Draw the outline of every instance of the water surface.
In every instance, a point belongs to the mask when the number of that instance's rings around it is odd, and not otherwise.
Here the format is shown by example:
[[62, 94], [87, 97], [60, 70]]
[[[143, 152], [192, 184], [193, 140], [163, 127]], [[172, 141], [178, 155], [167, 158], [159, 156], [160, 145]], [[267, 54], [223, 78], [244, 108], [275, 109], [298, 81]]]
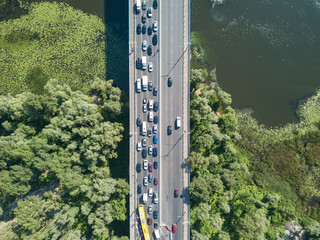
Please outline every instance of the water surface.
[[262, 123], [269, 125], [276, 125], [296, 121], [295, 109], [299, 100], [313, 93], [320, 85], [320, 0], [226, 0], [224, 4], [210, 8], [210, 0], [192, 0], [192, 14], [191, 29], [200, 33], [201, 42], [207, 54], [207, 61], [217, 67], [217, 75], [220, 86], [232, 95], [234, 108], [252, 107], [255, 117]]

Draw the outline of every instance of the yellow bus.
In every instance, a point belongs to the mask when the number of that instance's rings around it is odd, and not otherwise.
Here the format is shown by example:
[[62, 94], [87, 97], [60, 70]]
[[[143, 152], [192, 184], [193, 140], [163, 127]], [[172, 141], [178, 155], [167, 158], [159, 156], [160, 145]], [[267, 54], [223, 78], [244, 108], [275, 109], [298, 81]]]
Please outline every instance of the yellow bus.
[[145, 215], [144, 206], [145, 205], [142, 204], [138, 205], [138, 212], [141, 226], [142, 232], [144, 238], [142, 239], [146, 240], [149, 240], [150, 238], [147, 222]]

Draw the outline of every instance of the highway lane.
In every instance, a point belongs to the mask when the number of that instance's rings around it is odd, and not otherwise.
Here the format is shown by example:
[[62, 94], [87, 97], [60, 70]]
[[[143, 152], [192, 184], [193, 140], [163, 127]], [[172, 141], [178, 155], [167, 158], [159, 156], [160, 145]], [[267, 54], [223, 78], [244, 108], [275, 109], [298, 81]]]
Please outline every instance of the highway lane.
[[[182, 167], [184, 160], [183, 144], [185, 127], [188, 130], [188, 124], [183, 119], [183, 101], [185, 101], [183, 93], [183, 88], [186, 83], [183, 78], [184, 74], [183, 56], [185, 52], [184, 41], [189, 41], [184, 39], [184, 8], [184, 0], [177, 0], [173, 1], [167, 0], [160, 1], [160, 17], [161, 21], [160, 38], [161, 46], [165, 46], [160, 49], [160, 72], [161, 76], [160, 80], [161, 118], [160, 142], [161, 148], [161, 164], [160, 179], [161, 189], [160, 198], [161, 208], [160, 210], [161, 224], [166, 224], [171, 228], [173, 223], [177, 223], [177, 233], [171, 233], [171, 239], [185, 239], [184, 231], [189, 231], [188, 228], [183, 228], [183, 219], [184, 213], [183, 203], [185, 200], [182, 194], [184, 187], [183, 178], [184, 170]], [[182, 125], [180, 129], [175, 129], [175, 121], [177, 117], [181, 117], [182, 121]], [[167, 87], [168, 77], [172, 77], [173, 81], [172, 87]], [[168, 136], [167, 128], [170, 124], [173, 128], [172, 135]], [[180, 197], [174, 198], [174, 189], [178, 189]], [[162, 229], [162, 233], [166, 231]]]

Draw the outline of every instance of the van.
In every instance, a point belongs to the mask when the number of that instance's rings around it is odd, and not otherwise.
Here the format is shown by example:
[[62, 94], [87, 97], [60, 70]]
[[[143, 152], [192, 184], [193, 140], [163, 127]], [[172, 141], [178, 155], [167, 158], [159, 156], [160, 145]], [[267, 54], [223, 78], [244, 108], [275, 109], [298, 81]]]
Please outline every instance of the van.
[[146, 56], [142, 56], [142, 70], [146, 70], [146, 63], [147, 65], [146, 60]]
[[137, 79], [136, 84], [136, 89], [137, 93], [140, 93], [141, 91], [141, 79]]
[[142, 124], [141, 129], [141, 133], [144, 137], [146, 134], [146, 123], [145, 120]]
[[176, 119], [176, 128], [180, 128], [181, 126], [181, 119], [182, 118], [178, 117]]

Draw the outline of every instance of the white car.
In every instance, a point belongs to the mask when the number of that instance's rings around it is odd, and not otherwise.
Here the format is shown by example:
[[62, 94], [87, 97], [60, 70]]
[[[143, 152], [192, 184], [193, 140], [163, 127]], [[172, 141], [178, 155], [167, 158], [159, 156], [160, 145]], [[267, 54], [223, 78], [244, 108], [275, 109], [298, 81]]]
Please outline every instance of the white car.
[[149, 205], [148, 209], [148, 213], [151, 214], [152, 214], [152, 205]]
[[147, 42], [148, 41], [144, 40], [142, 42], [142, 50], [145, 51], [146, 51], [147, 47]]
[[151, 155], [152, 155], [153, 150], [151, 144], [148, 148], [148, 154]]
[[144, 186], [147, 186], [148, 185], [148, 181], [147, 177], [144, 177], [144, 181], [143, 182]]
[[149, 197], [152, 197], [153, 195], [153, 189], [151, 188], [150, 187], [148, 193]]
[[147, 15], [149, 19], [150, 18], [152, 17], [152, 9], [150, 7], [147, 11]]
[[156, 193], [154, 193], [154, 199], [153, 199], [155, 204], [159, 203], [158, 202], [158, 194]]
[[153, 31], [156, 32], [157, 32], [158, 28], [157, 21], [154, 21], [153, 26]]
[[141, 151], [141, 142], [138, 142], [137, 145], [137, 151]]
[[143, 169], [146, 170], [147, 170], [148, 166], [148, 161], [146, 160], [144, 160], [143, 165]]
[[144, 113], [147, 111], [147, 107], [146, 104], [144, 104], [142, 109]]
[[154, 125], [153, 128], [153, 133], [156, 134], [157, 132], [157, 125]]
[[151, 122], [153, 121], [153, 112], [149, 112], [148, 115], [148, 121]]
[[151, 72], [153, 71], [153, 63], [151, 61], [148, 66], [148, 71]]

